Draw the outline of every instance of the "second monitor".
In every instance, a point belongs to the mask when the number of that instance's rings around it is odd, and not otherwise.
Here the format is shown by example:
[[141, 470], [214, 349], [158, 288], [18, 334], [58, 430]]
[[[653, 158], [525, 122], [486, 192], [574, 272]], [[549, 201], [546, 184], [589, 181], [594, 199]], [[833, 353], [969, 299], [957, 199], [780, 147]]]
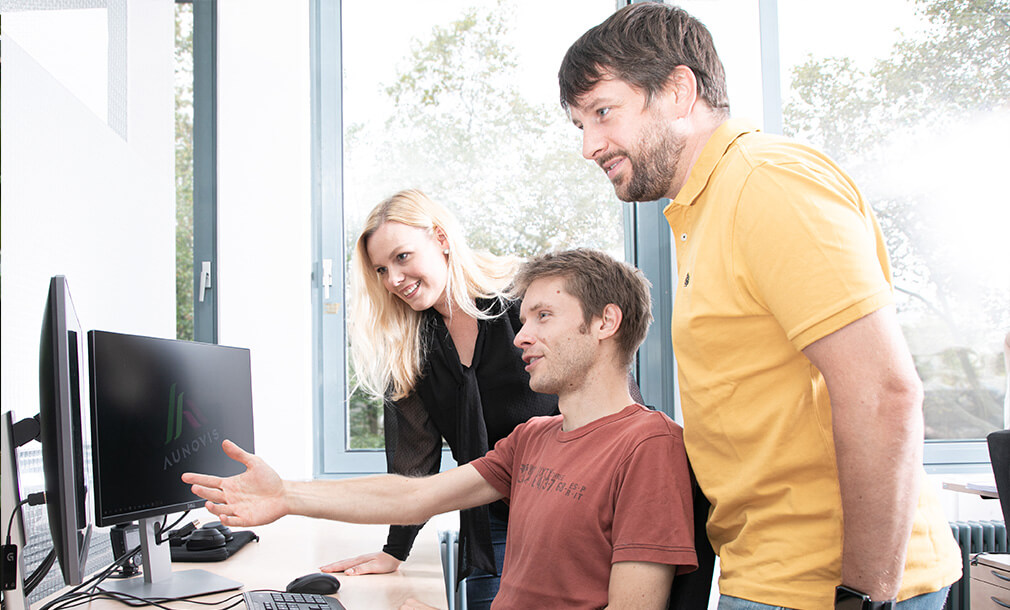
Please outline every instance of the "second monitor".
[[90, 330], [88, 337], [91, 386], [92, 443], [96, 524], [103, 527], [140, 519], [144, 560], [144, 579], [123, 589], [126, 582], [115, 583], [115, 588], [139, 597], [161, 599], [187, 597], [239, 585], [235, 583], [202, 582], [203, 576], [171, 572], [167, 541], [160, 545], [155, 518], [204, 505], [180, 479], [182, 472], [192, 471], [228, 476], [242, 472], [244, 467], [226, 456], [221, 447], [222, 439], [230, 439], [248, 451], [254, 451], [250, 359], [249, 350], [216, 345]]

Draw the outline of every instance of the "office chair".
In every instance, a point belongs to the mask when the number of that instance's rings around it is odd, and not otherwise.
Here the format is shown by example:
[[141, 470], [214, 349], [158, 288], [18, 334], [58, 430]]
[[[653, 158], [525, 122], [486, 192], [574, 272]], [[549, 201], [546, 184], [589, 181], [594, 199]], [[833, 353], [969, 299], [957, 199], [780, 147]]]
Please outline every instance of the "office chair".
[[457, 582], [457, 570], [459, 558], [459, 532], [457, 528], [439, 529], [438, 534], [441, 561], [448, 605], [448, 610], [467, 610], [466, 580]]
[[990, 458], [1005, 524], [1010, 526], [1010, 430], [998, 430], [990, 433], [987, 437]]
[[[672, 610], [695, 610], [708, 607], [712, 586], [715, 558], [715, 554], [707, 535], [706, 525], [711, 505], [696, 483], [693, 483], [694, 540], [698, 563], [698, 569], [688, 574], [675, 576], [667, 609]], [[694, 477], [691, 470], [692, 482]]]
[[1007, 377], [1004, 412], [1004, 424], [1006, 428], [1010, 429], [1010, 332], [1008, 332], [1004, 340], [1004, 344], [1003, 348]]

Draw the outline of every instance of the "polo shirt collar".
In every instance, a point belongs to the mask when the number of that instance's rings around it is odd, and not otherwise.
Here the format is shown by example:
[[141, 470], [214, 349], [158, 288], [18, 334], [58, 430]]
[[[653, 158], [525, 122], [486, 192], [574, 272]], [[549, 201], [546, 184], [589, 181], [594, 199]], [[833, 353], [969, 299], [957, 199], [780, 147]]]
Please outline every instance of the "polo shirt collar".
[[703, 148], [699, 157], [692, 168], [685, 184], [671, 203], [686, 206], [692, 205], [698, 196], [702, 193], [717, 165], [733, 142], [742, 135], [759, 130], [753, 124], [744, 119], [729, 119], [722, 123], [711, 136]]

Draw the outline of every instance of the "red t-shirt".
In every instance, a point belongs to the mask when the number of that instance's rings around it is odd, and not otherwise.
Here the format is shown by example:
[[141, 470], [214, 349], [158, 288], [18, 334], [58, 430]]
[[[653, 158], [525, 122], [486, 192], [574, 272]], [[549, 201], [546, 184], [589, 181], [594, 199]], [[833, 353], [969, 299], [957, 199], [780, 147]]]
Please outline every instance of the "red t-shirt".
[[634, 404], [617, 413], [600, 419], [572, 431], [562, 431], [562, 416], [534, 418], [519, 426], [485, 456], [470, 463], [505, 497], [511, 506], [501, 586], [492, 606], [496, 609], [545, 607], [558, 608], [599, 608], [607, 605], [611, 564], [623, 561], [643, 561], [677, 566], [677, 573], [690, 572], [698, 566], [693, 544], [692, 492], [681, 428], [665, 414]]

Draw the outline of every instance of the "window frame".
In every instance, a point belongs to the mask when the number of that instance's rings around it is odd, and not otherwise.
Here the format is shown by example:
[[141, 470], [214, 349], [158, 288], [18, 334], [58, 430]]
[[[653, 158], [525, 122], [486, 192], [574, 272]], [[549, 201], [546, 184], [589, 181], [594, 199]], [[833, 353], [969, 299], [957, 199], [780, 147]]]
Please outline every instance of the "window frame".
[[[193, 249], [193, 292], [194, 340], [209, 343], [218, 343], [218, 310], [217, 197], [217, 0], [177, 0], [177, 3], [191, 3], [193, 7]], [[201, 276], [204, 262], [209, 265], [209, 276], [206, 280], [207, 288], [201, 300]]]
[[348, 432], [346, 378], [345, 261], [347, 256], [344, 240], [343, 204], [342, 38], [340, 0], [312, 0], [310, 7], [310, 27], [312, 220], [312, 303], [314, 408], [313, 413], [313, 471], [316, 477], [335, 477], [386, 471], [384, 451], [376, 450], [347, 450]]

